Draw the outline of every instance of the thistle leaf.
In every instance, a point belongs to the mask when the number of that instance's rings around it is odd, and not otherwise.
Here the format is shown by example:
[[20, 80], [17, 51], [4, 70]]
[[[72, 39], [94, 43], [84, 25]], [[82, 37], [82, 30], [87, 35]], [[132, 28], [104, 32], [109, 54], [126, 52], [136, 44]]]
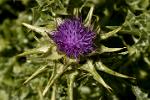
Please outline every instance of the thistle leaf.
[[26, 84], [27, 83], [39, 74], [44, 71], [45, 71], [47, 66], [42, 66], [44, 67], [41, 67], [34, 72], [23, 84]]
[[[56, 72], [55, 71], [53, 71], [53, 74], [51, 76], [48, 82], [47, 85], [45, 88], [42, 94], [43, 94], [43, 97], [46, 94], [49, 89], [53, 84], [65, 71], [67, 69], [68, 65], [64, 66], [63, 65], [62, 66], [59, 66], [59, 68], [58, 69], [53, 69], [56, 70]], [[58, 67], [58, 66], [57, 67]]]
[[42, 35], [42, 36], [46, 36], [48, 34], [45, 32], [49, 32], [53, 30], [51, 28], [51, 30], [47, 28], [43, 27], [34, 26], [26, 23], [22, 23], [24, 26]]
[[79, 8], [74, 8], [73, 13], [73, 15], [77, 17], [78, 19], [79, 15]]
[[57, 60], [62, 58], [63, 57], [65, 56], [62, 54], [57, 54], [59, 53], [55, 51], [58, 51], [56, 49], [58, 48], [54, 47], [53, 47], [51, 51], [52, 53], [49, 55], [48, 56], [46, 59], [49, 60]]
[[16, 56], [19, 57], [24, 56], [32, 54], [38, 54], [43, 52], [36, 50], [38, 49], [30, 49], [32, 50], [28, 50]]
[[83, 65], [81, 69], [82, 69], [90, 73], [96, 81], [103, 85], [108, 91], [111, 91], [113, 89], [108, 85], [107, 85], [103, 79], [98, 73], [94, 67], [94, 66], [91, 61], [88, 61], [87, 64]]
[[114, 30], [107, 33], [101, 34], [100, 36], [102, 40], [106, 39], [114, 35], [119, 31], [120, 31], [122, 27], [118, 27], [118, 28]]
[[42, 47], [38, 48], [31, 49], [24, 52], [18, 55], [17, 56], [17, 57], [24, 56], [32, 54], [36, 54], [45, 53], [49, 50], [50, 46], [44, 45]]
[[130, 78], [134, 79], [136, 78], [125, 75], [119, 73], [114, 71], [107, 67], [101, 62], [100, 61], [96, 63], [96, 68], [101, 71], [105, 72], [111, 75], [113, 75], [119, 77], [126, 78]]
[[109, 48], [103, 45], [101, 45], [100, 50], [99, 48], [96, 52], [100, 54], [107, 52], [114, 52], [119, 51], [127, 47], [119, 48]]
[[90, 26], [92, 17], [93, 16], [94, 6], [95, 5], [91, 5], [91, 6], [90, 10], [84, 22], [85, 27], [86, 26]]
[[[137, 29], [131, 30], [129, 29], [125, 29], [123, 25], [122, 29], [119, 31], [120, 34], [129, 34], [129, 35], [135, 35], [135, 36], [139, 36], [139, 31]], [[120, 27], [119, 26], [106, 26], [106, 28], [110, 29], [110, 30], [114, 30]], [[125, 25], [125, 24], [124, 24]]]

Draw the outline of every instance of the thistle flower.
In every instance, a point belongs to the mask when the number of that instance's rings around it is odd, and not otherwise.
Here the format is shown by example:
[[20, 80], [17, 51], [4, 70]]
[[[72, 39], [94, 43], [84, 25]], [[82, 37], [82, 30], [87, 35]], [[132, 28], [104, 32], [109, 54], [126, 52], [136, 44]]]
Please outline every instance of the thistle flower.
[[95, 36], [95, 34], [89, 27], [85, 27], [82, 23], [80, 19], [76, 18], [71, 18], [73, 19], [68, 19], [64, 20], [64, 22], [57, 27], [57, 30], [53, 31], [51, 35], [51, 36], [53, 40], [56, 44], [57, 45], [57, 49], [61, 52], [63, 52], [69, 57], [77, 58], [81, 55], [84, 55], [89, 53], [93, 50], [94, 50], [93, 40]]

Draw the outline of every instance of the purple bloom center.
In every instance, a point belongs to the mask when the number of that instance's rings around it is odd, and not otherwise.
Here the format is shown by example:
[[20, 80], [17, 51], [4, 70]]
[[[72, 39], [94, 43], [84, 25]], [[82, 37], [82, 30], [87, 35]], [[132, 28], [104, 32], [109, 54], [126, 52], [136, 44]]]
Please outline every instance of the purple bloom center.
[[55, 30], [52, 34], [52, 38], [54, 42], [55, 42], [57, 46], [59, 51], [66, 53], [67, 56], [70, 57], [78, 58], [81, 55], [89, 53], [94, 49], [93, 46], [93, 40], [95, 36], [95, 33], [90, 30], [90, 28], [84, 26], [80, 20], [76, 18], [72, 19], [66, 19], [63, 23], [58, 26], [57, 30]]

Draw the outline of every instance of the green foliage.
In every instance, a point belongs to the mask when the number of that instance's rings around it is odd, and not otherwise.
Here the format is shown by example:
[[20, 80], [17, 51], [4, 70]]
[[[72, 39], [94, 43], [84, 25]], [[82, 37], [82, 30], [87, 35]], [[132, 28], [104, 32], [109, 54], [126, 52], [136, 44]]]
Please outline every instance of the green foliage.
[[[11, 5], [7, 1], [3, 0], [0, 3], [3, 13], [6, 9], [18, 17], [13, 19], [9, 18], [4, 18], [0, 25], [0, 76], [1, 74], [0, 83], [0, 100], [55, 100], [59, 99], [64, 100], [106, 100], [121, 100], [127, 98], [127, 99], [148, 100], [149, 89], [150, 53], [150, 8], [149, 0], [116, 0], [118, 1], [110, 0], [37, 0], [32, 2], [29, 0], [18, 1], [26, 8], [21, 11], [15, 9], [11, 9]], [[82, 18], [83, 24], [92, 28], [96, 34], [95, 44], [97, 49], [88, 55], [79, 58], [78, 60], [69, 58], [64, 54], [59, 52], [56, 46], [47, 33], [55, 30], [60, 23], [66, 18], [70, 18], [74, 16]]]

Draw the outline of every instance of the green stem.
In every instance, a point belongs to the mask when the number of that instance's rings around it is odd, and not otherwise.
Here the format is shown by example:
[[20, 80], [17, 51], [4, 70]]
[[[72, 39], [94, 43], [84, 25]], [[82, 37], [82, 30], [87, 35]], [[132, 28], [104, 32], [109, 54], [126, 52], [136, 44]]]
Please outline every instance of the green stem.
[[70, 74], [68, 80], [68, 92], [69, 100], [73, 100], [73, 86], [75, 79], [76, 75], [77, 77], [78, 72], [76, 70], [75, 72]]
[[56, 97], [57, 87], [56, 83], [54, 83], [53, 88], [51, 99], [52, 100], [56, 100]]

